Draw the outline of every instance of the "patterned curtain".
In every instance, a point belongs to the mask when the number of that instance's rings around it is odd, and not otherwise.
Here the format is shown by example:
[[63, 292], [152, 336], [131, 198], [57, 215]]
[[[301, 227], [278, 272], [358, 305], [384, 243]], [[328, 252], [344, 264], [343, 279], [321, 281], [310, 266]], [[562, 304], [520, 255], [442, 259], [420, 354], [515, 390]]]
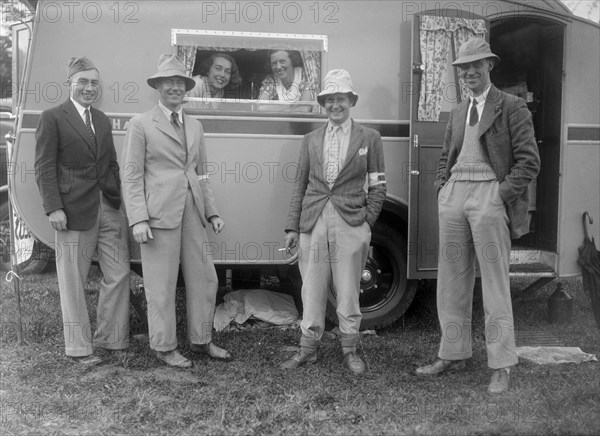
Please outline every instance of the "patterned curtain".
[[[421, 16], [420, 35], [420, 49], [425, 69], [422, 77], [417, 116], [419, 121], [438, 121], [444, 95], [444, 86], [447, 82], [447, 74], [448, 56], [451, 45], [450, 37], [454, 39], [455, 46], [458, 47], [471, 36], [485, 36], [486, 29], [484, 20], [472, 20], [464, 18], [458, 18], [431, 16]], [[464, 84], [461, 84], [461, 91], [464, 95]]]
[[320, 53], [313, 51], [300, 51], [309, 88], [313, 95], [314, 99], [318, 93], [320, 89], [320, 79], [321, 75], [320, 66]]

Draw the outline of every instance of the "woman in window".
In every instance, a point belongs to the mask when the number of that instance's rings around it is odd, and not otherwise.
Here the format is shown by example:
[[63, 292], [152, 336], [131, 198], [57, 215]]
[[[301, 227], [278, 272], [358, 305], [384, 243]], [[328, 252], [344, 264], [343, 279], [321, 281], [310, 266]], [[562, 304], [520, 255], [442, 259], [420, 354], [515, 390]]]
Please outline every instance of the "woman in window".
[[[192, 77], [197, 85], [188, 93], [188, 97], [202, 98], [203, 99], [212, 98], [221, 99], [225, 97], [226, 87], [231, 87], [238, 86], [241, 82], [241, 77], [239, 73], [239, 69], [234, 58], [228, 54], [219, 52], [211, 55], [202, 62], [200, 66], [200, 74]], [[202, 107], [202, 102], [196, 101], [190, 101], [187, 107]]]
[[303, 101], [314, 101], [315, 97], [309, 85], [304, 69], [302, 67], [302, 60], [298, 51], [290, 50], [272, 50], [269, 54], [270, 65], [272, 72], [263, 81], [260, 88], [258, 100], [280, 101], [282, 102], [295, 103]]

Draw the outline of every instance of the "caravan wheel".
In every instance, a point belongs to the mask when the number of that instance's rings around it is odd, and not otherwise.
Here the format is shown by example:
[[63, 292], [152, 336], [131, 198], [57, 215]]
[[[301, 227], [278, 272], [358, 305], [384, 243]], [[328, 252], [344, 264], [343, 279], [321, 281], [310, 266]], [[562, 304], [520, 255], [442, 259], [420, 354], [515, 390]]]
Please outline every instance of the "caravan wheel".
[[[362, 273], [360, 303], [362, 315], [361, 330], [378, 329], [391, 325], [401, 317], [411, 304], [415, 295], [417, 287], [417, 282], [413, 280], [407, 280], [407, 245], [404, 236], [396, 229], [384, 223], [377, 222], [373, 229], [368, 259]], [[337, 324], [335, 297], [335, 292], [331, 291], [328, 299], [327, 318]]]

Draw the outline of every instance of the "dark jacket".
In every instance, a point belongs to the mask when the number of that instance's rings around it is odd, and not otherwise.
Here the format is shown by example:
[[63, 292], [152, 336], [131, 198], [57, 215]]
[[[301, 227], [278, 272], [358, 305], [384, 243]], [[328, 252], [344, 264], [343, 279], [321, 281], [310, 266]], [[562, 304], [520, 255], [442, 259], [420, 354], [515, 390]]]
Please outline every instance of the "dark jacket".
[[100, 190], [114, 208], [119, 208], [121, 203], [119, 170], [110, 122], [104, 113], [92, 107], [91, 112], [92, 121], [94, 126], [97, 145], [96, 152], [85, 124], [71, 100], [42, 112], [36, 132], [35, 167], [36, 180], [42, 199], [44, 209], [47, 215], [56, 210], [63, 209], [67, 217], [67, 226], [69, 230], [87, 230], [95, 224], [100, 202]]
[[[366, 220], [372, 228], [382, 208], [386, 195], [386, 187], [384, 175], [384, 160], [381, 138], [378, 132], [352, 121], [349, 144], [346, 158], [331, 189], [324, 176], [323, 145], [327, 124], [320, 128], [305, 135], [302, 143], [298, 167], [298, 173], [294, 188], [285, 230], [304, 232], [312, 230], [327, 201], [331, 200], [334, 206], [347, 223], [353, 226], [361, 226]], [[377, 182], [371, 183], [367, 193], [364, 189], [367, 174], [379, 179]]]
[[[516, 239], [529, 232], [527, 217], [529, 204], [528, 187], [529, 183], [536, 178], [540, 167], [540, 158], [534, 135], [532, 117], [523, 99], [501, 91], [492, 85], [488, 93], [478, 130], [480, 141], [499, 182], [499, 192], [507, 208], [507, 212], [510, 222], [511, 238]], [[450, 118], [447, 125], [441, 157], [439, 161], [435, 185], [439, 191], [449, 178], [451, 169], [455, 164], [462, 147], [469, 100], [465, 100], [451, 111]]]

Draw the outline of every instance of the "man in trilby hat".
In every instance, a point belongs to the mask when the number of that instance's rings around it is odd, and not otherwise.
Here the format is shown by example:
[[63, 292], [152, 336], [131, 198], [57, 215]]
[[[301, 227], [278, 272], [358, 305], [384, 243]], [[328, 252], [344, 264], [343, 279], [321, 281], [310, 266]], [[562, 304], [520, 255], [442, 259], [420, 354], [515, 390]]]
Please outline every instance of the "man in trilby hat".
[[509, 264], [512, 238], [516, 239], [529, 232], [527, 217], [529, 200], [527, 186], [539, 173], [540, 159], [535, 139], [531, 115], [524, 100], [501, 91], [491, 84], [490, 72], [501, 59], [491, 51], [489, 45], [483, 38], [471, 38], [460, 47], [457, 59], [452, 63], [459, 68], [460, 76], [469, 89], [470, 97], [452, 110], [447, 126], [435, 183], [438, 190], [439, 236], [440, 250], [438, 260], [437, 305], [442, 334], [437, 361], [417, 369], [419, 375], [432, 375], [464, 368], [467, 359], [472, 356], [471, 325], [472, 298], [476, 274], [475, 265], [479, 265], [482, 285], [488, 365], [493, 371], [488, 393], [492, 395], [504, 393], [509, 388], [510, 368], [518, 363], [516, 351], [509, 279]]
[[185, 93], [195, 86], [195, 81], [186, 75], [182, 61], [177, 55], [163, 54], [159, 57], [157, 72], [146, 80], [159, 93], [159, 102], [153, 109], [132, 119], [128, 128], [121, 161], [127, 170], [127, 177], [123, 184], [124, 201], [134, 240], [141, 244], [142, 265], [147, 303], [150, 347], [157, 352], [157, 357], [169, 365], [184, 368], [192, 366], [192, 362], [177, 351], [175, 293], [179, 267], [181, 263], [186, 291], [188, 333], [191, 351], [208, 354], [211, 358], [226, 360], [231, 358], [230, 354], [212, 342], [212, 330], [218, 281], [211, 255], [206, 249], [208, 240], [205, 228], [209, 224], [216, 234], [223, 230], [224, 222], [220, 217], [209, 185], [205, 165], [207, 158], [202, 126], [199, 121], [183, 113], [182, 104]]
[[[303, 281], [301, 294], [304, 311], [301, 327], [300, 351], [280, 366], [286, 369], [294, 369], [308, 362], [317, 362], [317, 348], [324, 331], [327, 299], [331, 288], [335, 292], [342, 350], [347, 365], [352, 373], [358, 375], [365, 372], [365, 364], [357, 353], [361, 315], [359, 299], [361, 274], [367, 259], [372, 228], [382, 208], [386, 193], [382, 142], [379, 132], [356, 123], [349, 115], [359, 96], [354, 92], [350, 74], [345, 70], [337, 69], [328, 72], [324, 80], [322, 91], [317, 97], [318, 103], [323, 106], [328, 116], [328, 122], [322, 127], [304, 136], [301, 147], [298, 170], [285, 229], [285, 244], [288, 249], [298, 246], [299, 266]], [[368, 192], [364, 191], [368, 179]]]
[[[129, 346], [129, 259], [126, 217], [120, 208], [121, 202], [119, 171], [113, 139], [111, 123], [104, 113], [92, 106], [99, 97], [100, 84], [99, 71], [87, 57], [73, 57], [67, 63], [67, 78], [71, 95], [67, 101], [42, 113], [36, 132], [35, 173], [44, 209], [55, 232], [57, 273], [62, 313], [66, 355], [85, 365], [96, 365], [102, 361], [93, 349], [122, 350]], [[84, 292], [84, 287], [92, 258], [96, 256], [103, 276], [98, 297], [96, 330], [92, 336]]]

